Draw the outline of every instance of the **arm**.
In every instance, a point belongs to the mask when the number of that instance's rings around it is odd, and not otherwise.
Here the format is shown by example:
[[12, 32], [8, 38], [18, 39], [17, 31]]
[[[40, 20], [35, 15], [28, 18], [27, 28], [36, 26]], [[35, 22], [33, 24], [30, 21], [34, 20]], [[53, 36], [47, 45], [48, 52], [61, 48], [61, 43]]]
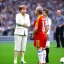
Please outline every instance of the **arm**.
[[45, 32], [47, 33], [49, 29], [49, 25], [48, 24], [45, 28]]
[[30, 24], [30, 19], [28, 14], [27, 19], [28, 22], [26, 23], [24, 23], [24, 27], [29, 28]]
[[18, 26], [22, 26], [26, 28], [28, 28], [29, 27], [30, 19], [28, 18], [29, 19], [27, 24], [22, 22], [21, 23], [18, 15], [17, 13], [16, 18], [16, 23]]
[[49, 18], [47, 22], [46, 20], [46, 25], [45, 29], [46, 33], [47, 33], [51, 26], [51, 19]]
[[20, 21], [18, 14], [16, 14], [16, 24], [19, 26], [23, 26], [25, 24], [21, 22]]
[[38, 27], [36, 26], [33, 31], [31, 38], [33, 39], [35, 34], [37, 31]]
[[33, 34], [34, 36], [37, 31], [38, 27], [39, 26], [35, 26], [34, 31], [33, 29]]
[[60, 27], [64, 26], [64, 17], [63, 15], [62, 18], [63, 23], [60, 25], [58, 26]]
[[32, 38], [34, 38], [35, 33], [37, 32], [38, 26], [38, 19], [37, 22], [36, 21], [35, 26], [32, 34]]
[[59, 25], [59, 27], [60, 27], [64, 26], [64, 22], [63, 24]]
[[64, 26], [64, 16], [62, 16], [63, 22], [62, 26]]

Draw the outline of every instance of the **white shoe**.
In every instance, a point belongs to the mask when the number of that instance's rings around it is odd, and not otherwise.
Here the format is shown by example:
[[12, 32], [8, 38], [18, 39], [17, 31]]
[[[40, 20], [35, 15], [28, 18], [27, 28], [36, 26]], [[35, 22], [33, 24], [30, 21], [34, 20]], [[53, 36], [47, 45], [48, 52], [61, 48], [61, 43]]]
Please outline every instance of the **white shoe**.
[[21, 60], [21, 63], [28, 63], [23, 60]]
[[18, 61], [14, 60], [14, 64], [17, 64], [17, 62]]

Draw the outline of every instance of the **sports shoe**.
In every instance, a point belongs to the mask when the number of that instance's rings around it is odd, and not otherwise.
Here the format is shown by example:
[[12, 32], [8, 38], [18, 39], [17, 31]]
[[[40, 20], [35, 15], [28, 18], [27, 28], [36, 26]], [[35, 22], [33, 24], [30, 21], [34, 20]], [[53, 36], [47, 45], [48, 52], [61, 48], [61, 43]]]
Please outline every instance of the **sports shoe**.
[[14, 64], [17, 64], [17, 62], [18, 61], [14, 60]]
[[21, 63], [28, 63], [23, 60], [21, 60]]

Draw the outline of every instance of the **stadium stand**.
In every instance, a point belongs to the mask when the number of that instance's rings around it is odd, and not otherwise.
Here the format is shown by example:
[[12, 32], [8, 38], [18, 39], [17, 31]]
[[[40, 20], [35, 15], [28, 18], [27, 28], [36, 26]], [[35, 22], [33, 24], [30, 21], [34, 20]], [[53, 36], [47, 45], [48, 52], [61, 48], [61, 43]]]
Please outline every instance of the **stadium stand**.
[[61, 9], [63, 16], [64, 14], [64, 0], [2, 0], [2, 2], [0, 2], [1, 12], [0, 13], [2, 24], [1, 28], [2, 26], [2, 31], [1, 35], [7, 36], [14, 35], [15, 23], [15, 17], [16, 13], [19, 13], [18, 6], [19, 8], [19, 5], [23, 4], [27, 5], [28, 9], [27, 8], [27, 12], [30, 16], [31, 22], [31, 28], [30, 26], [29, 31], [32, 31], [33, 26], [32, 26], [35, 18], [37, 17], [34, 15], [34, 11], [37, 5], [37, 3], [41, 3], [39, 4], [44, 8], [45, 7], [49, 9], [49, 16], [52, 20], [52, 31], [54, 31], [55, 20], [53, 19], [55, 19], [56, 11], [57, 9]]

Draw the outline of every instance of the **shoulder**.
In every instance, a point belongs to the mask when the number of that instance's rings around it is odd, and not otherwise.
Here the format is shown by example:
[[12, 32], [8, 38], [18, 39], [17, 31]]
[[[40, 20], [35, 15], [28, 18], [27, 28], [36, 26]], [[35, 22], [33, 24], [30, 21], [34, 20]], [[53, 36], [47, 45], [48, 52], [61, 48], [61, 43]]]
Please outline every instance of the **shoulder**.
[[40, 15], [40, 19], [45, 20], [47, 19], [42, 15], [41, 17]]
[[43, 15], [39, 17], [44, 18], [45, 18]]
[[46, 22], [47, 25], [51, 25], [51, 20], [48, 16]]
[[41, 17], [39, 15], [36, 19], [37, 22]]
[[29, 14], [27, 14], [25, 15], [29, 17]]
[[48, 19], [51, 23], [51, 20], [48, 16]]
[[64, 18], [63, 14], [61, 17], [64, 19]]
[[61, 17], [64, 17], [62, 14]]
[[19, 13], [17, 14], [16, 15], [16, 16], [20, 16], [20, 13]]

